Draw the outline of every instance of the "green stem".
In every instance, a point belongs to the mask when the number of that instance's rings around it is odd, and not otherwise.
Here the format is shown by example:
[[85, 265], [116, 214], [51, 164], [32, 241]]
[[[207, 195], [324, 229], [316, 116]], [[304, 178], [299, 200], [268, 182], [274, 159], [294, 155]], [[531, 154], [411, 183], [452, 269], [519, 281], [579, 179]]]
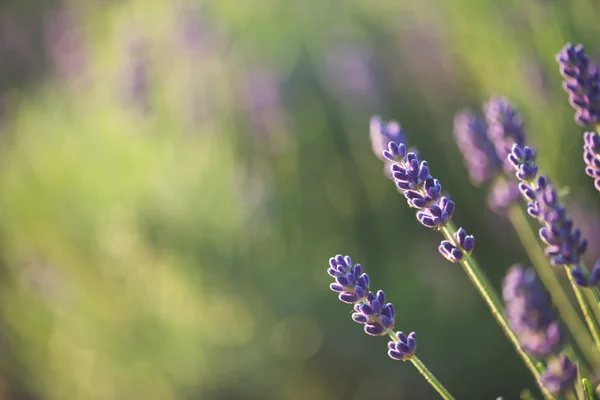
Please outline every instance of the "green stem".
[[440, 395], [443, 399], [450, 400], [454, 400], [454, 398], [441, 384], [436, 378], [427, 368], [420, 359], [414, 356], [410, 360], [416, 368]]
[[[555, 398], [544, 386], [541, 380], [540, 371], [537, 369], [533, 360], [521, 347], [520, 343], [515, 333], [510, 327], [502, 312], [502, 304], [495, 290], [493, 289], [484, 273], [478, 265], [475, 259], [472, 255], [465, 255], [461, 263], [465, 271], [490, 309], [497, 321], [504, 331], [507, 337], [523, 360], [527, 367], [533, 375], [541, 391], [545, 398], [554, 400]], [[446, 239], [456, 244], [453, 235], [456, 230], [456, 228], [450, 220], [441, 230]]]
[[589, 304], [584, 298], [582, 290], [575, 282], [572, 277], [568, 266], [565, 266], [566, 273], [573, 289], [582, 312], [597, 348], [600, 350], [600, 332], [596, 323], [592, 318], [592, 312]]
[[[454, 398], [429, 369], [425, 366], [423, 362], [414, 355], [409, 359], [417, 369], [429, 383], [440, 395], [443, 399], [448, 400], [454, 400]], [[391, 339], [395, 342], [399, 342], [399, 339], [396, 334], [393, 330], [388, 329], [387, 332]]]
[[526, 215], [520, 205], [516, 204], [510, 207], [508, 214], [510, 220], [529, 258], [536, 270], [541, 280], [551, 295], [554, 304], [576, 343], [585, 355], [591, 365], [597, 368], [600, 368], [600, 355], [596, 352], [586, 351], [595, 345], [586, 328], [556, 275], [550, 266], [536, 235], [534, 235]]

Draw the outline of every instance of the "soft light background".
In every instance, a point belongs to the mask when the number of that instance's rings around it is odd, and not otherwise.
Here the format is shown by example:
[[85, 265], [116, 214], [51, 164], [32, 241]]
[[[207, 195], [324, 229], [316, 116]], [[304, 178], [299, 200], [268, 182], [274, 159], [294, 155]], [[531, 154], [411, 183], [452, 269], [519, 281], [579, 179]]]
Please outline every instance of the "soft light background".
[[[494, 93], [508, 96], [524, 115], [530, 140], [538, 149], [542, 168], [570, 190], [569, 199], [582, 221], [597, 219], [598, 197], [583, 170], [581, 134], [562, 90], [554, 56], [566, 41], [583, 42], [592, 56], [600, 55], [600, 3], [593, 0], [404, 0], [346, 0], [78, 1], [11, 0], [0, 5], [0, 396], [4, 399], [58, 400], [151, 399], [287, 399], [292, 400], [433, 399], [437, 396], [410, 364], [389, 360], [384, 338], [368, 338], [328, 287], [327, 258], [342, 251], [364, 265], [375, 287], [384, 289], [397, 308], [397, 329], [418, 332], [420, 357], [459, 399], [516, 398], [532, 381], [460, 267], [446, 262], [436, 251], [440, 236], [418, 225], [403, 199], [383, 176], [380, 162], [371, 154], [367, 122], [373, 113], [398, 120], [457, 204], [455, 221], [477, 236], [476, 254], [497, 286], [509, 265], [527, 260], [508, 223], [485, 207], [485, 191], [471, 187], [451, 133], [453, 114], [466, 106], [477, 107]], [[599, 239], [593, 224], [589, 233]]]

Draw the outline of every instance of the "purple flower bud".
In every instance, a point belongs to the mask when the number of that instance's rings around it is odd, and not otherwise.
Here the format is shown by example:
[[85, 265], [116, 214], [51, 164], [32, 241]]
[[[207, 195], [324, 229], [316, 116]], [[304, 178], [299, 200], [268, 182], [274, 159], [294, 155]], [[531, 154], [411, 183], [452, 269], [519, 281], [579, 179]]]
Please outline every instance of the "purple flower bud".
[[548, 390], [551, 394], [560, 394], [572, 389], [574, 383], [577, 377], [577, 366], [569, 360], [567, 356], [562, 353], [560, 356], [554, 359], [549, 362], [546, 369], [541, 378], [542, 383]]
[[383, 151], [382, 154], [384, 158], [390, 161], [395, 161], [404, 159], [406, 155], [406, 147], [403, 143], [398, 144], [392, 141], [390, 141], [388, 145], [388, 149]]
[[449, 241], [445, 240], [440, 243], [439, 248], [438, 248], [440, 252], [445, 258], [451, 262], [458, 262], [462, 260], [464, 256], [463, 252], [452, 243]]
[[592, 62], [586, 54], [582, 45], [573, 46], [571, 43], [567, 43], [557, 55], [557, 60], [559, 64], [560, 72], [565, 79], [563, 86], [569, 97], [569, 102], [576, 112], [575, 119], [578, 124], [584, 127], [591, 127], [600, 121], [600, 74], [598, 65]]
[[383, 122], [379, 116], [373, 116], [370, 121], [370, 133], [372, 148], [374, 153], [380, 160], [384, 161], [388, 157], [383, 155], [385, 151], [388, 151], [388, 146], [391, 141], [400, 144], [406, 144], [406, 138], [400, 125], [395, 121]]
[[572, 221], [567, 215], [565, 206], [559, 203], [558, 191], [544, 176], [537, 177], [537, 166], [535, 162], [535, 152], [527, 147], [522, 148], [516, 144], [512, 146], [511, 154], [517, 177], [520, 181], [519, 188], [528, 203], [527, 211], [530, 216], [537, 219], [543, 225], [539, 235], [546, 245], [545, 252], [553, 265], [574, 265], [578, 264], [587, 247], [587, 240], [583, 238], [579, 229], [574, 229]]
[[579, 287], [588, 287], [590, 284], [590, 282], [583, 271], [580, 267], [579, 265], [576, 265], [572, 267], [570, 272], [573, 279]]
[[337, 255], [337, 256], [330, 258], [328, 271], [329, 275], [335, 278], [335, 282], [330, 285], [331, 290], [339, 293], [339, 299], [346, 303], [355, 303], [365, 298], [369, 288], [369, 279], [368, 275], [363, 273], [361, 266], [357, 264], [353, 266], [351, 258], [348, 256]]
[[392, 341], [388, 341], [388, 354], [392, 359], [405, 361], [411, 359], [414, 355], [416, 351], [417, 345], [416, 340], [416, 336], [415, 332], [410, 333], [407, 337], [403, 332], [397, 332], [398, 342]]
[[465, 253], [470, 253], [473, 251], [475, 243], [475, 239], [473, 235], [468, 235], [465, 230], [461, 226], [458, 231], [454, 233], [454, 236], [458, 245], [460, 246]]

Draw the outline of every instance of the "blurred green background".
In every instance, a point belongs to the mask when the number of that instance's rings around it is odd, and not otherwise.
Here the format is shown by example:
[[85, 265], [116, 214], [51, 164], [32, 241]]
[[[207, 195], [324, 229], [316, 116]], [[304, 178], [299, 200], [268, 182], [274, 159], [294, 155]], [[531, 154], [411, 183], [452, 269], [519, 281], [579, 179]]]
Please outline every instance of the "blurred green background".
[[0, 9], [0, 399], [163, 399], [287, 399], [292, 400], [433, 399], [437, 396], [410, 364], [389, 360], [384, 338], [368, 338], [328, 287], [327, 260], [336, 253], [348, 254], [365, 266], [375, 288], [382, 288], [397, 308], [397, 329], [418, 332], [419, 356], [458, 399], [516, 398], [532, 381], [460, 267], [446, 262], [436, 251], [441, 236], [420, 226], [371, 153], [367, 126], [372, 113], [398, 120], [456, 203], [455, 221], [477, 236], [476, 254], [497, 287], [510, 264], [528, 261], [507, 221], [486, 209], [486, 190], [471, 187], [451, 132], [454, 113], [467, 106], [477, 108], [494, 93], [509, 96], [525, 118], [530, 142], [537, 147], [542, 168], [571, 190], [568, 197], [598, 243], [597, 195], [583, 171], [581, 134], [562, 90], [554, 56], [566, 41], [583, 42], [592, 56], [600, 55], [600, 3], [594, 0], [403, 0], [332, 0], [82, 1], [7, 0]]

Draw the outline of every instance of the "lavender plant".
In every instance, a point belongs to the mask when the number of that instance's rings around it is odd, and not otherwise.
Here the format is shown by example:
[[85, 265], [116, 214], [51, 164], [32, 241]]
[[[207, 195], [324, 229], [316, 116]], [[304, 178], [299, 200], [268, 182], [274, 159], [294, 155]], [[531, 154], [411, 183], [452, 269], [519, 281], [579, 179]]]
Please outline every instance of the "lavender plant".
[[395, 310], [393, 304], [385, 302], [385, 294], [381, 289], [375, 293], [370, 291], [370, 280], [368, 275], [363, 272], [360, 264], [354, 264], [349, 256], [338, 255], [330, 259], [328, 273], [336, 280], [329, 286], [333, 291], [339, 293], [338, 297], [342, 302], [354, 305], [354, 312], [351, 318], [356, 322], [362, 324], [366, 334], [373, 336], [389, 336], [392, 340], [388, 342], [388, 354], [391, 359], [411, 362], [444, 399], [453, 399], [453, 397], [426, 367], [415, 355], [417, 345], [415, 331], [405, 335], [402, 331], [394, 332], [395, 318]]
[[[523, 268], [519, 263], [508, 270], [502, 285], [502, 302], [474, 257], [475, 237], [453, 223], [455, 204], [443, 191], [440, 181], [431, 175], [427, 161], [420, 159], [416, 151], [407, 147], [407, 136], [396, 121], [385, 122], [379, 117], [371, 118], [370, 131], [372, 150], [383, 163], [386, 173], [416, 213], [416, 219], [423, 226], [442, 233], [444, 237], [438, 247], [440, 254], [449, 261], [461, 265], [535, 379], [544, 399], [595, 398], [591, 382], [596, 382], [600, 367], [600, 260], [589, 271], [582, 259], [589, 243], [569, 216], [558, 189], [547, 176], [539, 172], [535, 150], [527, 145], [524, 123], [514, 106], [504, 98], [495, 97], [483, 105], [483, 114], [479, 115], [469, 110], [462, 111], [454, 118], [454, 135], [472, 183], [476, 186], [488, 186], [488, 204], [493, 211], [508, 215], [535, 268]], [[390, 336], [387, 355], [396, 360], [411, 361], [443, 398], [453, 398], [416, 356], [416, 333], [394, 332], [395, 314], [393, 305], [385, 302], [384, 291], [371, 292], [369, 276], [347, 256], [338, 255], [330, 259], [329, 273], [336, 281], [329, 287], [338, 294], [341, 301], [354, 305], [353, 320], [363, 325], [366, 333], [373, 336]], [[576, 109], [575, 119], [580, 126], [596, 130], [584, 133], [584, 150], [585, 172], [594, 179], [596, 189], [600, 191], [600, 98], [600, 69], [585, 55], [583, 47], [567, 44], [557, 56], [570, 104]], [[581, 312], [574, 307], [560, 280], [560, 270], [565, 271]], [[541, 226], [537, 235], [526, 216], [538, 221]], [[526, 212], [518, 202], [519, 196], [526, 200]], [[579, 377], [581, 386], [574, 385]], [[535, 398], [530, 393], [523, 398]]]

